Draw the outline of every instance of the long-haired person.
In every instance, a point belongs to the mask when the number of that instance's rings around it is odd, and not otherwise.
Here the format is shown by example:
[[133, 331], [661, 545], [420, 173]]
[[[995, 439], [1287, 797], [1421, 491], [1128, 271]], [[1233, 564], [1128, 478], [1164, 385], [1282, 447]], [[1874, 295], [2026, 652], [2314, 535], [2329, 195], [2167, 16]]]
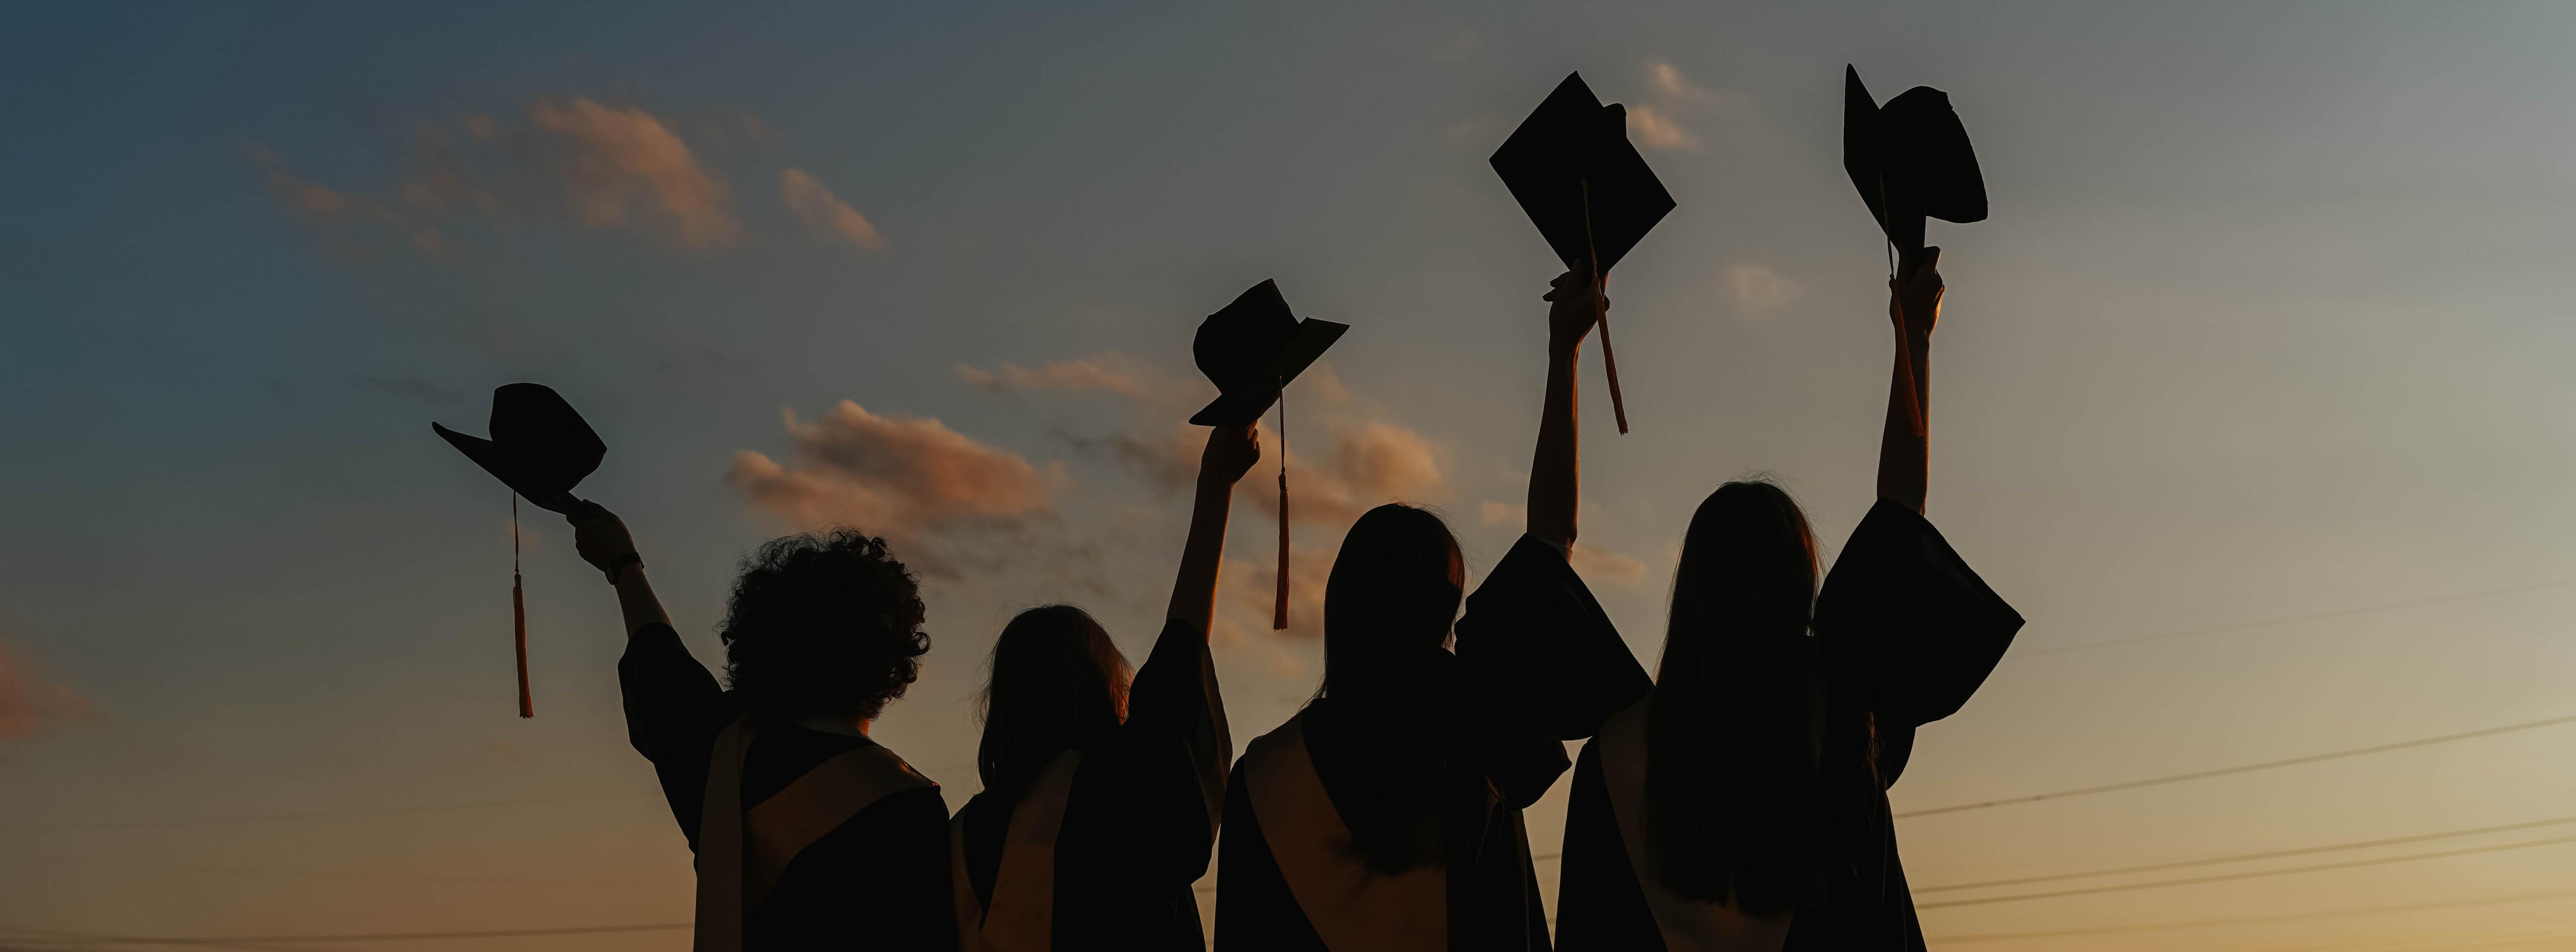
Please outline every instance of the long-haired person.
[[1957, 711], [2000, 659], [2023, 620], [1979, 579], [1921, 514], [1926, 493], [1929, 342], [1943, 294], [1936, 247], [1905, 260], [1889, 287], [1896, 343], [1875, 505], [1846, 544], [1819, 593], [1816, 544], [1802, 510], [1781, 488], [1766, 482], [1728, 482], [1700, 504], [1685, 535], [1656, 684], [1647, 696], [1609, 718], [1580, 757], [1569, 807], [1557, 938], [1566, 950], [1920, 950], [1925, 946], [1898, 858], [1886, 793], [1906, 764], [1916, 727]]
[[978, 762], [984, 787], [951, 822], [955, 907], [962, 944], [969, 952], [1024, 952], [1112, 948], [1204, 952], [1205, 938], [1191, 884], [1207, 871], [1231, 748], [1207, 642], [1233, 487], [1260, 457], [1257, 429], [1246, 426], [1212, 429], [1201, 462], [1193, 515], [1164, 628], [1142, 669], [1133, 672], [1105, 630], [1081, 608], [1055, 604], [1021, 612], [1001, 632], [991, 657]]
[[1459, 619], [1466, 572], [1457, 542], [1438, 515], [1394, 503], [1369, 510], [1350, 528], [1327, 580], [1322, 688], [1293, 719], [1248, 745], [1228, 784], [1219, 861], [1216, 946], [1220, 950], [1401, 950], [1545, 950], [1550, 943], [1521, 815], [1569, 766], [1561, 740], [1583, 736], [1608, 710], [1597, 699], [1633, 696], [1645, 679], [1567, 563], [1574, 487], [1570, 412], [1543, 425], [1530, 491], [1530, 531], [1493, 570]]
[[614, 583], [629, 636], [619, 673], [631, 743], [652, 763], [676, 819], [697, 857], [696, 952], [831, 948], [950, 949], [956, 944], [949, 892], [946, 808], [938, 787], [867, 736], [871, 722], [912, 683], [928, 643], [916, 579], [878, 538], [847, 529], [775, 539], [745, 560], [722, 627], [729, 691], [686, 650], [645, 577], [640, 555], [621, 519], [588, 502], [569, 514], [580, 555]]

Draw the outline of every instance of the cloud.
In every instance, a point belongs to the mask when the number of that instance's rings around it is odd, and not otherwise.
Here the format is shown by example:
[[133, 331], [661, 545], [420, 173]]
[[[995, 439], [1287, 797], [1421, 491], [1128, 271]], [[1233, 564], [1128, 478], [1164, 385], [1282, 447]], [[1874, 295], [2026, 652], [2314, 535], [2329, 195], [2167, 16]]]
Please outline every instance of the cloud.
[[[1230, 558], [1223, 561], [1220, 581], [1222, 598], [1221, 613], [1230, 614], [1232, 622], [1254, 632], [1276, 632], [1272, 625], [1275, 618], [1277, 573], [1276, 542], [1261, 549], [1269, 556], [1256, 560]], [[1338, 551], [1338, 544], [1331, 546], [1295, 546], [1290, 561], [1289, 627], [1282, 634], [1299, 637], [1320, 637], [1323, 631], [1323, 609], [1325, 589]]]
[[31, 741], [70, 723], [87, 720], [96, 717], [95, 707], [82, 695], [41, 675], [31, 664], [4, 644], [0, 644], [0, 741]]
[[1148, 385], [1135, 360], [1122, 354], [1106, 353], [1088, 358], [1053, 362], [1034, 369], [1003, 362], [996, 373], [961, 363], [954, 370], [962, 381], [995, 392], [1029, 391], [1104, 392], [1139, 399], [1147, 397]]
[[881, 250], [886, 243], [874, 225], [815, 178], [799, 169], [790, 168], [783, 171], [781, 178], [781, 194], [783, 203], [800, 218], [817, 239], [844, 242], [865, 251]]
[[1480, 521], [1486, 525], [1506, 525], [1527, 522], [1526, 507], [1522, 505], [1489, 500], [1480, 503]]
[[1657, 59], [1648, 61], [1646, 68], [1649, 85], [1657, 93], [1669, 99], [1685, 102], [1707, 99], [1717, 94], [1691, 83], [1676, 67], [1666, 61]]
[[[1346, 525], [1370, 507], [1393, 501], [1415, 502], [1446, 497], [1448, 489], [1435, 446], [1414, 430], [1381, 420], [1334, 426], [1328, 451], [1319, 457], [1301, 457], [1291, 445], [1288, 464], [1291, 519], [1298, 522]], [[1237, 490], [1250, 493], [1257, 507], [1275, 519], [1280, 509], [1275, 481], [1246, 479]], [[1275, 462], [1276, 442], [1275, 435], [1265, 446], [1266, 462]]]
[[1570, 550], [1570, 563], [1588, 582], [1597, 583], [1606, 581], [1624, 588], [1636, 589], [1644, 586], [1649, 566], [1640, 559], [1577, 542]]
[[1698, 145], [1697, 139], [1668, 115], [1655, 107], [1644, 104], [1631, 104], [1626, 107], [1627, 124], [1643, 143], [1653, 147], [1673, 149], [1695, 149]]
[[637, 107], [613, 108], [578, 96], [563, 106], [542, 98], [531, 105], [530, 118], [535, 127], [554, 136], [559, 152], [555, 169], [567, 193], [575, 220], [586, 226], [629, 228], [658, 234], [693, 249], [710, 249], [738, 241], [742, 232], [730, 209], [730, 188], [701, 165], [684, 141], [659, 119]]
[[1474, 32], [1463, 32], [1433, 47], [1430, 53], [1433, 59], [1440, 62], [1452, 64], [1462, 64], [1470, 60], [1482, 47], [1484, 40]]
[[1720, 272], [1729, 295], [1740, 308], [1750, 313], [1761, 313], [1776, 309], [1793, 301], [1801, 294], [1801, 288], [1769, 267], [1761, 264], [1738, 264], [1724, 267]]
[[[463, 248], [447, 240], [435, 227], [413, 223], [394, 209], [378, 201], [306, 180], [293, 173], [279, 155], [262, 143], [250, 142], [245, 145], [254, 163], [262, 170], [270, 193], [281, 204], [317, 228], [334, 229], [348, 223], [372, 222], [397, 238], [407, 247], [435, 258], [460, 259], [466, 256]], [[334, 250], [366, 252], [365, 245], [353, 246], [334, 243]]]
[[813, 422], [800, 422], [792, 410], [784, 411], [784, 424], [794, 444], [793, 469], [752, 450], [737, 451], [727, 479], [751, 505], [796, 526], [852, 525], [868, 532], [909, 540], [969, 520], [1001, 525], [1050, 510], [1052, 489], [1063, 481], [1060, 464], [1043, 471], [1016, 453], [988, 446], [952, 430], [935, 418], [875, 414], [846, 400]]

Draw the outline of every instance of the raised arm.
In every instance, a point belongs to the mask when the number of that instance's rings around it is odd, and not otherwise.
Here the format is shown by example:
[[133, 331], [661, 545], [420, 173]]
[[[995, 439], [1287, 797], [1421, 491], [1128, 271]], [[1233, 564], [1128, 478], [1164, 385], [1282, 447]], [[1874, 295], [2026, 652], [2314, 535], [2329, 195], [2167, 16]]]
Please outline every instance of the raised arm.
[[575, 528], [577, 551], [584, 560], [605, 572], [616, 588], [626, 631], [630, 635], [650, 624], [669, 625], [669, 619], [645, 576], [642, 563], [629, 531], [620, 518], [597, 503], [581, 502], [566, 516]]
[[1896, 340], [1878, 478], [1878, 496], [1921, 513], [1924, 509], [1928, 487], [1928, 358], [1930, 337], [1938, 319], [1945, 286], [1937, 269], [1941, 249], [1932, 247], [1901, 260], [1897, 276], [1891, 280], [1889, 312]]
[[1212, 428], [1202, 458], [1191, 522], [1167, 617], [1192, 624], [1203, 639], [1210, 631], [1233, 487], [1261, 457], [1257, 425]]
[[1526, 531], [1537, 538], [1570, 549], [1577, 531], [1579, 449], [1575, 377], [1580, 345], [1607, 307], [1607, 299], [1585, 275], [1571, 270], [1552, 281], [1552, 290], [1542, 298], [1550, 302], [1548, 360], [1545, 395], [1527, 493]]

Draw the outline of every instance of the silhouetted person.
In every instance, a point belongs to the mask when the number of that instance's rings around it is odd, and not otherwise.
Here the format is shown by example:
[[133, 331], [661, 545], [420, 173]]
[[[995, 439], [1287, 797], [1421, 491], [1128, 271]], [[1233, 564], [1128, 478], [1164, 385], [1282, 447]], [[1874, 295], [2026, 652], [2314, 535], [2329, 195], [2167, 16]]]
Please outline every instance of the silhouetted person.
[[1221, 950], [1545, 950], [1550, 942], [1520, 813], [1570, 767], [1560, 739], [1584, 736], [1607, 710], [1600, 699], [1632, 696], [1645, 679], [1567, 563], [1573, 501], [1571, 411], [1544, 426], [1530, 488], [1530, 533], [1496, 566], [1456, 624], [1455, 652], [1446, 649], [1460, 605], [1465, 573], [1456, 542], [1437, 515], [1396, 503], [1369, 510], [1350, 528], [1329, 576], [1325, 598], [1325, 674], [1318, 695], [1286, 724], [1248, 745], [1229, 782], [1220, 856], [1216, 946]]
[[1886, 792], [1905, 766], [1916, 727], [1957, 711], [1999, 660], [2021, 622], [1921, 516], [1926, 486], [1928, 346], [1942, 294], [1937, 247], [1907, 258], [1891, 287], [1890, 315], [1898, 338], [1878, 478], [1879, 501], [1849, 539], [1819, 593], [1816, 587], [1816, 547], [1804, 515], [1786, 493], [1768, 482], [1727, 483], [1701, 503], [1683, 543], [1658, 681], [1646, 696], [1609, 718], [1581, 756], [1571, 794], [1558, 918], [1560, 947], [1569, 950], [1920, 950], [1924, 944], [1898, 858]]
[[1078, 607], [1057, 604], [1023, 611], [1004, 628], [992, 653], [978, 762], [984, 785], [951, 822], [958, 927], [965, 949], [1010, 952], [1042, 950], [1133, 949], [1202, 952], [1207, 945], [1191, 884], [1207, 872], [1232, 749], [1207, 642], [1233, 487], [1261, 456], [1257, 432], [1251, 425], [1213, 428], [1202, 458], [1193, 515], [1165, 627], [1131, 686], [1128, 664], [1102, 627]]
[[618, 667], [631, 743], [652, 762], [675, 817], [697, 856], [696, 952], [836, 948], [904, 950], [955, 948], [945, 807], [938, 786], [866, 736], [869, 725], [914, 679], [929, 638], [920, 631], [925, 612], [914, 576], [876, 539], [848, 529], [773, 539], [748, 558], [733, 590], [722, 629], [729, 691], [686, 651], [649, 584], [626, 526], [606, 509], [585, 502], [570, 513], [581, 557], [607, 572], [616, 587], [630, 640]]

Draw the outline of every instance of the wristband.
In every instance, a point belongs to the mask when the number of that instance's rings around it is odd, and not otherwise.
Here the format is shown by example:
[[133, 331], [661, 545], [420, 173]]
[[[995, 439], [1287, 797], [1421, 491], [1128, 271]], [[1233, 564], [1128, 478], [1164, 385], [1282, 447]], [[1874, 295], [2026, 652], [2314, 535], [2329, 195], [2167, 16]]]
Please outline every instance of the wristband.
[[617, 583], [621, 570], [629, 565], [642, 565], [642, 560], [639, 552], [629, 551], [612, 562], [603, 569], [609, 583], [613, 585]]

